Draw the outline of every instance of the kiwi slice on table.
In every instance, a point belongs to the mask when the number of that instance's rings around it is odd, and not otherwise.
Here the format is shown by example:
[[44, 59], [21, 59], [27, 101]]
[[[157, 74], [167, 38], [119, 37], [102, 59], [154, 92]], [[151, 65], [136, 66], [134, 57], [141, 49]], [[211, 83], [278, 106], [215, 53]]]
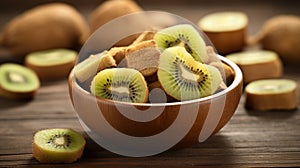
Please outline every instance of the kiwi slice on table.
[[261, 110], [259, 111], [274, 110], [287, 110], [296, 109], [298, 105], [298, 97], [297, 84], [295, 81], [287, 79], [265, 79], [263, 80], [259, 80], [251, 82], [246, 86], [245, 91], [246, 100], [245, 101], [245, 106], [250, 109]]
[[77, 58], [77, 52], [72, 50], [66, 49], [53, 49], [49, 50], [46, 50], [33, 52], [29, 54], [25, 57], [25, 65], [35, 71], [41, 80], [55, 80], [57, 79], [66, 78], [73, 67]]
[[156, 42], [159, 49], [163, 51], [167, 48], [175, 46], [181, 46], [185, 48], [194, 58], [194, 59], [203, 63], [207, 62], [208, 58], [206, 50], [206, 45], [204, 41], [197, 30], [191, 25], [187, 24], [181, 24], [173, 26], [161, 30], [156, 33], [154, 37], [154, 39]]
[[81, 158], [86, 142], [83, 136], [77, 132], [71, 129], [65, 128], [57, 128], [53, 129], [44, 129], [39, 131], [35, 133], [33, 140], [32, 147], [33, 156], [39, 161], [43, 163], [71, 163]]
[[141, 103], [147, 102], [148, 98], [148, 91], [147, 84], [142, 74], [138, 71], [134, 69], [126, 68], [109, 68], [111, 69], [106, 69], [99, 72], [93, 79], [91, 85], [91, 93], [97, 96], [108, 99], [119, 101]]
[[10, 98], [33, 98], [36, 92], [40, 86], [40, 82], [38, 77], [35, 72], [28, 68], [24, 66], [18, 64], [10, 63], [7, 63], [0, 65], [0, 95]]
[[227, 58], [234, 62], [241, 68], [243, 75], [243, 79], [244, 83], [248, 83], [252, 81], [263, 79], [274, 78], [278, 78], [282, 76], [283, 68], [282, 62], [281, 61], [279, 57], [276, 52], [265, 50], [254, 50], [252, 51], [244, 51], [230, 54], [226, 55], [226, 59]]
[[195, 61], [193, 57], [186, 51], [184, 47], [177, 46], [166, 49], [161, 55], [159, 62], [159, 68], [157, 73], [159, 81], [166, 93], [178, 100], [186, 100], [195, 99], [211, 95], [217, 90], [222, 81], [222, 77], [219, 70], [212, 66]]

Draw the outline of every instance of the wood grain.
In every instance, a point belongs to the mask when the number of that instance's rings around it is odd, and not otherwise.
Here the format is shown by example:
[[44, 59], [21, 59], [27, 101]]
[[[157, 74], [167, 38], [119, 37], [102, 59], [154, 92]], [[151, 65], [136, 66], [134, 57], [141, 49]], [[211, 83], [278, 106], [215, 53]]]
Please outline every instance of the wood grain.
[[[265, 112], [253, 111], [249, 111], [244, 108], [244, 101], [245, 97], [243, 96], [237, 109], [234, 115], [227, 125], [218, 133], [203, 143], [179, 150], [168, 151], [155, 156], [138, 158], [125, 157], [114, 154], [100, 147], [85, 134], [77, 118], [72, 106], [68, 93], [67, 79], [59, 81], [44, 83], [33, 100], [27, 101], [17, 101], [0, 98], [0, 167], [108, 167], [106, 168], [116, 167], [208, 167], [300, 167], [300, 107], [298, 102], [298, 110], [290, 111], [271, 111]], [[72, 128], [84, 134], [87, 141], [87, 146], [81, 159], [75, 163], [69, 164], [41, 164], [32, 157], [31, 146], [33, 134], [41, 128], [66, 127]], [[164, 10], [178, 14], [195, 22], [206, 13], [218, 10], [242, 10], [248, 13], [251, 19], [249, 31], [252, 34], [257, 31], [260, 27], [264, 20], [273, 15], [283, 13], [299, 14], [299, 1], [289, 5], [271, 1], [262, 3], [245, 4], [236, 2], [226, 5], [223, 2], [212, 4], [208, 1], [198, 2], [197, 5], [185, 5], [181, 4], [180, 9], [177, 5], [158, 4], [142, 1], [138, 1], [147, 9]], [[300, 85], [300, 71], [299, 67], [293, 67], [285, 66], [284, 73], [284, 78], [293, 79]], [[7, 9], [8, 14], [0, 13], [0, 24], [8, 20], [15, 14]], [[93, 9], [90, 5], [87, 9]]]

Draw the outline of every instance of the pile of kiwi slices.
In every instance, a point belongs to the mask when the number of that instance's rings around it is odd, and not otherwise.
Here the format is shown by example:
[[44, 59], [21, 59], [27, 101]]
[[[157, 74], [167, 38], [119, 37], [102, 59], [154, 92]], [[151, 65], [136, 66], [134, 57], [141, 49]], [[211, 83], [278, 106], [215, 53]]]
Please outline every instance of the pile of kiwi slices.
[[[212, 47], [206, 46], [205, 42], [195, 27], [189, 24], [181, 24], [157, 30], [144, 31], [130, 46], [114, 47], [99, 54], [92, 55], [87, 59], [75, 66], [74, 73], [77, 80], [81, 86], [88, 86], [89, 91], [94, 95], [100, 98], [137, 103], [149, 103], [148, 97], [152, 89], [159, 88], [165, 92], [168, 98], [168, 102], [173, 101], [180, 101], [196, 99], [211, 95], [222, 89], [228, 87], [225, 80], [229, 77], [234, 75], [230, 67], [220, 61], [217, 57], [216, 53], [211, 51]], [[227, 66], [228, 73], [224, 73], [223, 66]]]

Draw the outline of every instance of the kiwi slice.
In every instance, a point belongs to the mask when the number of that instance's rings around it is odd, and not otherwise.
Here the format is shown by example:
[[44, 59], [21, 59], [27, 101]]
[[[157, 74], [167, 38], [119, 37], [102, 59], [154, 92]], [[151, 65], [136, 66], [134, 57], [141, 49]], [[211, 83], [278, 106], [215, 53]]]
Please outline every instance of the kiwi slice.
[[287, 110], [296, 109], [298, 105], [298, 97], [297, 84], [295, 81], [287, 79], [266, 79], [264, 80], [259, 80], [251, 82], [246, 86], [245, 91], [246, 100], [245, 101], [245, 106], [250, 109], [261, 110], [261, 111], [272, 110]]
[[0, 95], [10, 98], [33, 98], [36, 92], [40, 86], [40, 82], [38, 77], [35, 72], [28, 68], [24, 66], [18, 64], [10, 63], [5, 63], [0, 66]]
[[25, 57], [25, 65], [35, 71], [41, 80], [53, 80], [57, 79], [66, 78], [71, 70], [75, 64], [75, 63], [77, 56], [77, 52], [72, 50], [66, 49], [53, 49], [49, 50], [46, 50], [33, 52], [29, 54]]
[[248, 83], [252, 81], [263, 79], [273, 78], [277, 78], [282, 76], [283, 69], [281, 60], [280, 60], [278, 55], [275, 52], [266, 50], [254, 50], [250, 51], [246, 51], [234, 53], [225, 56], [227, 58], [236, 63], [241, 69], [243, 73], [243, 77], [244, 83]]
[[83, 136], [77, 132], [71, 129], [65, 128], [57, 128], [53, 129], [44, 129], [39, 131], [35, 133], [33, 140], [32, 146], [33, 156], [39, 161], [43, 163], [70, 163], [74, 162], [80, 158], [81, 158], [86, 142]]
[[203, 63], [207, 61], [208, 59], [207, 53], [206, 50], [206, 45], [204, 41], [197, 30], [191, 25], [187, 24], [180, 24], [178, 25], [172, 26], [161, 30], [156, 33], [154, 37], [154, 39], [156, 42], [159, 49], [163, 51], [167, 48], [175, 46], [181, 46], [185, 48], [194, 58], [194, 59]]
[[91, 78], [99, 71], [103, 70], [103, 69], [117, 66], [116, 63], [115, 59], [113, 57], [109, 52], [105, 51], [102, 52], [98, 54], [89, 56], [89, 57], [81, 62], [75, 66], [74, 70], [74, 74], [76, 78], [79, 82], [83, 82]]
[[223, 55], [242, 50], [244, 48], [246, 39], [248, 23], [248, 18], [246, 14], [242, 12], [230, 11], [225, 11], [223, 12], [216, 12], [208, 14], [203, 17], [198, 21], [198, 25], [201, 30], [206, 34], [214, 45], [218, 52]]
[[147, 84], [142, 74], [138, 71], [134, 69], [126, 68], [109, 68], [111, 69], [106, 69], [99, 72], [93, 79], [91, 85], [91, 93], [97, 96], [108, 99], [119, 101], [141, 103], [147, 102], [148, 98], [148, 91]]
[[178, 100], [186, 100], [195, 99], [211, 95], [217, 90], [222, 81], [222, 77], [218, 69], [212, 66], [195, 61], [193, 57], [186, 51], [184, 47], [178, 46], [172, 47], [166, 49], [162, 54], [159, 61], [159, 68], [157, 73], [159, 81], [166, 93]]

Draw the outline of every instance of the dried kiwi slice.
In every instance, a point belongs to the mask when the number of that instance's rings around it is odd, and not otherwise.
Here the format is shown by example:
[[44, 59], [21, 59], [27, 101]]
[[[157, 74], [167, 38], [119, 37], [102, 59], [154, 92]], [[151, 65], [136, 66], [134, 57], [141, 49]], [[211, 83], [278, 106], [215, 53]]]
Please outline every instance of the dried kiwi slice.
[[41, 80], [54, 80], [64, 78], [66, 78], [71, 70], [75, 64], [75, 63], [77, 56], [77, 52], [72, 50], [66, 49], [53, 49], [49, 50], [46, 50], [33, 52], [27, 55], [25, 59], [25, 65], [35, 71]]
[[155, 34], [154, 39], [156, 41], [157, 45], [160, 50], [164, 50], [167, 48], [175, 46], [181, 46], [185, 48], [194, 58], [196, 60], [202, 62], [202, 63], [207, 62], [208, 58], [206, 50], [206, 45], [204, 41], [197, 30], [191, 25], [187, 24], [180, 24], [174, 26], [163, 29], [159, 31]]
[[126, 68], [113, 68], [107, 69], [101, 71], [93, 78], [91, 86], [91, 93], [97, 96], [108, 99], [119, 101], [141, 103], [147, 102], [148, 98], [148, 91], [147, 84], [142, 74], [138, 71], [134, 69]]
[[0, 95], [11, 98], [31, 98], [33, 97], [40, 86], [40, 82], [38, 77], [35, 72], [28, 68], [24, 66], [12, 63], [5, 63], [7, 64], [2, 64], [0, 67]]
[[35, 133], [32, 146], [33, 156], [39, 161], [43, 163], [70, 163], [75, 161], [81, 158], [86, 142], [83, 136], [77, 132], [71, 129], [63, 128], [57, 128], [53, 129], [47, 129], [41, 130]]
[[158, 79], [166, 93], [178, 100], [186, 100], [195, 99], [211, 95], [217, 90], [222, 81], [221, 73], [214, 67], [209, 65], [203, 64], [199, 62], [194, 60], [192, 56], [186, 51], [184, 47], [177, 46], [166, 49], [162, 54], [159, 61]]
[[295, 81], [287, 79], [265, 79], [263, 80], [259, 80], [251, 82], [246, 86], [245, 91], [246, 98], [245, 103], [246, 101], [245, 106], [250, 109], [261, 110], [261, 111], [270, 110], [289, 110], [297, 108], [298, 104], [298, 97], [297, 84]]
[[79, 82], [83, 82], [94, 76], [96, 73], [106, 68], [113, 67], [117, 66], [115, 59], [113, 57], [110, 52], [104, 51], [98, 54], [89, 56], [89, 57], [75, 66], [74, 70], [74, 74], [76, 78]]

